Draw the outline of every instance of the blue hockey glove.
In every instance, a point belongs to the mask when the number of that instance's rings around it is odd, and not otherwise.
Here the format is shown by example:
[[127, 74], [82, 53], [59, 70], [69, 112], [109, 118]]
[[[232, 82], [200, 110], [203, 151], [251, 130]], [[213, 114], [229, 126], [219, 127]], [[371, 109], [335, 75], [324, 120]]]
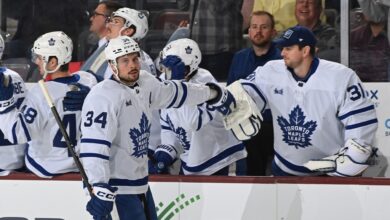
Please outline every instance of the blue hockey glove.
[[14, 86], [12, 82], [12, 78], [11, 77], [4, 74], [5, 68], [0, 68], [0, 114], [3, 114], [8, 112], [15, 108], [15, 99], [13, 96], [14, 90]]
[[185, 65], [182, 61], [178, 56], [170, 55], [169, 55], [164, 59], [160, 62], [160, 63], [171, 70], [171, 77], [167, 76], [167, 79], [178, 80], [184, 79], [185, 75]]
[[218, 111], [225, 116], [228, 115], [237, 107], [235, 98], [234, 97], [228, 90], [215, 83], [209, 83], [205, 84], [207, 85], [213, 90], [217, 92], [217, 96], [214, 98], [207, 101], [207, 105], [208, 104], [212, 106]]
[[107, 216], [110, 216], [110, 214], [113, 208], [113, 204], [115, 200], [116, 195], [115, 192], [116, 192], [118, 188], [117, 187], [113, 187], [105, 183], [97, 183], [93, 185], [93, 191], [94, 195], [87, 204], [86, 208], [89, 213], [95, 218], [93, 219], [107, 219]]
[[177, 154], [176, 150], [173, 146], [169, 145], [165, 145], [164, 144], [157, 146], [157, 147], [153, 156], [154, 160], [154, 168], [157, 174], [165, 174], [169, 173], [168, 170], [169, 166], [173, 164], [175, 160]]
[[71, 86], [71, 90], [67, 92], [63, 100], [63, 105], [64, 111], [76, 111], [81, 110], [85, 99], [88, 94], [90, 90], [90, 88], [79, 83], [74, 83], [76, 84], [72, 84], [68, 85]]

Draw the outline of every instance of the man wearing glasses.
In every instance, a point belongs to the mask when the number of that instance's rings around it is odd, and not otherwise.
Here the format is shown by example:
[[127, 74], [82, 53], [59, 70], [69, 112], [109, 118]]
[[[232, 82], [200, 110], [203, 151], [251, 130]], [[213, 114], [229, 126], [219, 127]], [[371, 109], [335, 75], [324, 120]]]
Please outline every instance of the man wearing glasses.
[[[91, 14], [90, 19], [91, 24], [89, 30], [91, 32], [98, 38], [98, 42], [92, 46], [89, 42], [94, 38], [89, 35], [87, 37], [87, 43], [85, 46], [88, 48], [84, 48], [84, 55], [79, 55], [80, 58], [87, 57], [86, 61], [81, 69], [85, 71], [90, 70], [91, 66], [98, 66], [99, 54], [105, 54], [101, 53], [104, 49], [100, 47], [107, 43], [106, 34], [107, 36], [107, 30], [106, 23], [108, 20], [110, 15], [115, 11], [124, 6], [119, 3], [115, 1], [107, 0], [109, 1], [103, 1], [99, 2], [99, 3], [95, 9]], [[83, 60], [85, 59], [80, 59]]]

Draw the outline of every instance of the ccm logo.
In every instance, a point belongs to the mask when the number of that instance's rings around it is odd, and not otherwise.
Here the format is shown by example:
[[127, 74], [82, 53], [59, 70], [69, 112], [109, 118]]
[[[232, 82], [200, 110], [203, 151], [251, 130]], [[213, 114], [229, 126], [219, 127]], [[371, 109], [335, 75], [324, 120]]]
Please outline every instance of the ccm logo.
[[115, 195], [114, 194], [110, 194], [100, 191], [98, 191], [97, 194], [98, 197], [102, 197], [110, 200], [114, 200], [115, 199]]

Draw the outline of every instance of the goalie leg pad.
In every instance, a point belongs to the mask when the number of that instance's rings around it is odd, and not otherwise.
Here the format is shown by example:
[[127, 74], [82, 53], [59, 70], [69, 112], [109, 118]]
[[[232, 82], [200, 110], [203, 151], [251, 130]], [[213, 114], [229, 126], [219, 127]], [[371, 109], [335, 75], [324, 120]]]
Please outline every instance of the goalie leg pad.
[[237, 104], [233, 111], [228, 115], [224, 117], [224, 125], [227, 130], [231, 129], [238, 140], [247, 140], [256, 135], [259, 131], [261, 127], [262, 116], [258, 108], [252, 99], [247, 93], [244, 89], [239, 81], [237, 81], [226, 87], [235, 99]]

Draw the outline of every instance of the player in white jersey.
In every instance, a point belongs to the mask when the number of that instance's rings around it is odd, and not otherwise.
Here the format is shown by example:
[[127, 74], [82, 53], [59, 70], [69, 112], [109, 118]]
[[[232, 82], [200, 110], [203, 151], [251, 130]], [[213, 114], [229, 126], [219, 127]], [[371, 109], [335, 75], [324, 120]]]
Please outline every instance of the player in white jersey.
[[[6, 123], [1, 123], [0, 126], [8, 140], [12, 143], [19, 144], [28, 142], [28, 146], [25, 158], [26, 167], [37, 175], [41, 177], [49, 178], [55, 175], [71, 172], [77, 172], [78, 170], [68, 150], [58, 125], [50, 109], [38, 84], [36, 84], [26, 95], [20, 111], [14, 108], [5, 114], [0, 114], [0, 120]], [[60, 31], [46, 33], [39, 37], [34, 43], [32, 50], [33, 56], [33, 60], [38, 66], [41, 76], [48, 74], [45, 84], [57, 110], [68, 133], [72, 143], [76, 144], [80, 134], [79, 125], [81, 121], [80, 116], [83, 98], [78, 96], [85, 96], [89, 89], [87, 86], [92, 86], [97, 83], [96, 78], [90, 73], [82, 72], [71, 74], [68, 70], [68, 64], [71, 60], [73, 45], [71, 39], [64, 33]], [[1, 92], [12, 91], [12, 85], [2, 88]], [[75, 86], [81, 91], [70, 91]]]
[[114, 73], [111, 79], [106, 79], [93, 88], [86, 98], [82, 112], [82, 133], [80, 157], [95, 194], [87, 204], [87, 210], [97, 219], [109, 215], [115, 201], [120, 219], [157, 219], [155, 207], [152, 195], [148, 186], [148, 160], [147, 153], [149, 142], [151, 124], [150, 120], [153, 109], [168, 108], [177, 108], [183, 105], [196, 105], [210, 99], [218, 100], [222, 97], [217, 95], [217, 91], [212, 88], [215, 84], [209, 86], [185, 83], [178, 81], [166, 81], [162, 82], [150, 74], [140, 69], [139, 56], [139, 46], [135, 41], [126, 36], [121, 36], [110, 41], [104, 52]]
[[[161, 172], [174, 162], [175, 158], [180, 156], [182, 173], [186, 175], [229, 175], [229, 165], [246, 157], [246, 151], [242, 142], [236, 139], [231, 131], [225, 129], [223, 125], [221, 114], [204, 103], [204, 104], [196, 106], [183, 106], [179, 108], [161, 109], [162, 139], [162, 145], [158, 146], [154, 154], [157, 170]], [[168, 79], [183, 80], [181, 81], [199, 84], [205, 84], [209, 82], [218, 83], [210, 72], [204, 69], [197, 67], [201, 61], [201, 52], [196, 42], [190, 39], [185, 38], [170, 42], [162, 51], [161, 64], [166, 67], [164, 77]], [[245, 170], [239, 170], [241, 175], [245, 175]], [[183, 151], [182, 155], [176, 153]]]
[[[26, 144], [18, 144], [14, 145], [5, 138], [3, 133], [0, 128], [0, 176], [4, 176], [9, 174], [13, 170], [21, 169], [24, 165], [24, 159]], [[14, 71], [3, 66], [0, 66], [0, 74], [4, 75], [8, 78], [0, 77], [1, 81], [0, 84], [3, 85], [10, 82], [4, 82], [4, 79], [10, 79], [7, 77], [10, 77], [12, 81], [14, 89], [13, 94], [9, 94], [3, 93], [0, 94], [2, 100], [9, 100], [6, 96], [13, 96], [13, 101], [18, 109], [25, 97], [27, 91], [23, 80], [18, 73]], [[0, 114], [5, 114], [6, 112], [11, 110], [9, 102], [0, 101]], [[5, 45], [2, 37], [0, 34], [0, 59], [2, 57]]]
[[[281, 47], [284, 60], [272, 61], [259, 68], [245, 80], [240, 81], [244, 88], [254, 100], [260, 109], [270, 108], [273, 116], [274, 131], [275, 135], [274, 142], [275, 155], [272, 170], [274, 175], [318, 175], [318, 171], [327, 171], [330, 176], [351, 176], [360, 175], [368, 166], [367, 161], [374, 151], [372, 147], [377, 127], [377, 120], [374, 106], [368, 98], [360, 80], [353, 70], [340, 64], [320, 59], [315, 56], [315, 50], [316, 40], [312, 32], [302, 26], [296, 26], [289, 29], [277, 42]], [[326, 166], [312, 166], [319, 163], [326, 164]], [[224, 107], [234, 108], [227, 102]]]

